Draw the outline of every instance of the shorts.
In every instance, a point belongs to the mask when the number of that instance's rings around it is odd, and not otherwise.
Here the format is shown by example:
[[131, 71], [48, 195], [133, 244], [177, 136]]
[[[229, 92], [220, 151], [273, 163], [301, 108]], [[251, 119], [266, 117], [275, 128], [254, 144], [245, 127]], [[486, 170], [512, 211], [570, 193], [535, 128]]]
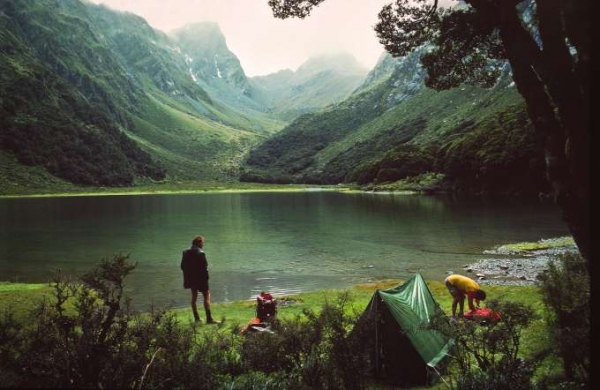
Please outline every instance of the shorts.
[[198, 292], [205, 293], [209, 291], [209, 287], [208, 282], [204, 283], [203, 283], [189, 287], [193, 290], [200, 291]]
[[446, 279], [445, 282], [445, 284], [447, 288], [451, 295], [455, 298], [460, 298], [464, 297], [464, 293], [463, 293], [454, 286]]

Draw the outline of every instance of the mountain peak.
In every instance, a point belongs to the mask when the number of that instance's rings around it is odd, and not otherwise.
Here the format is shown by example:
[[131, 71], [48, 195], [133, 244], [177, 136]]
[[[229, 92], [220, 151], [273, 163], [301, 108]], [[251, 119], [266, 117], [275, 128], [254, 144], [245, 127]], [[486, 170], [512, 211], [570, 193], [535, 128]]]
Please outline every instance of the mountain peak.
[[311, 57], [298, 68], [295, 75], [300, 78], [310, 77], [318, 73], [325, 71], [333, 71], [339, 74], [356, 75], [364, 76], [368, 73], [368, 69], [357, 61], [355, 57], [351, 54], [346, 52], [338, 52], [334, 53], [324, 53]]
[[184, 31], [188, 32], [205, 33], [218, 33], [222, 34], [219, 24], [217, 22], [209, 21], [204, 21], [202, 22], [198, 22], [187, 24], [177, 29], [173, 30], [174, 33], [178, 33]]
[[200, 22], [186, 25], [180, 28], [174, 30], [169, 33], [170, 36], [175, 38], [178, 42], [185, 46], [199, 47], [213, 51], [228, 50], [226, 43], [226, 39], [217, 23], [208, 21], [210, 22]]

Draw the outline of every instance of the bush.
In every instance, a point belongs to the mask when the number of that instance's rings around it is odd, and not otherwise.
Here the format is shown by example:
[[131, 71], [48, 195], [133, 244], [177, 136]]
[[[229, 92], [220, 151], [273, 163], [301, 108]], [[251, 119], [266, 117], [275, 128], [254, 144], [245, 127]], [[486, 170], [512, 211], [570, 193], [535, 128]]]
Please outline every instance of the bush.
[[319, 313], [308, 311], [294, 320], [274, 323], [275, 334], [262, 333], [239, 335], [239, 328], [209, 327], [199, 331], [194, 325], [184, 326], [179, 323], [174, 313], [167, 310], [154, 308], [147, 314], [132, 313], [129, 299], [124, 296], [124, 279], [136, 267], [122, 254], [108, 260], [102, 260], [99, 266], [76, 282], [59, 273], [54, 277], [52, 297], [43, 301], [33, 309], [25, 321], [18, 321], [9, 309], [0, 316], [0, 383], [7, 387], [98, 388], [156, 388], [233, 389], [261, 387], [267, 389], [312, 388], [364, 388], [367, 367], [361, 351], [361, 338], [352, 333], [355, 317], [344, 314], [349, 297], [343, 294], [335, 304], [326, 304]]
[[448, 319], [444, 317], [434, 319], [433, 326], [455, 340], [455, 346], [452, 354], [451, 369], [455, 374], [453, 378], [455, 387], [459, 389], [497, 389], [501, 388], [522, 389], [534, 388], [530, 378], [535, 368], [535, 362], [522, 360], [518, 355], [519, 351], [521, 331], [535, 318], [533, 309], [520, 303], [493, 300], [488, 303], [488, 307], [501, 315], [500, 321], [484, 324], [462, 319]]
[[153, 309], [149, 314], [135, 314], [131, 312], [129, 302], [123, 295], [125, 278], [136, 266], [128, 262], [128, 256], [118, 255], [110, 260], [103, 260], [97, 268], [83, 276], [81, 282], [74, 282], [59, 273], [55, 276], [53, 298], [42, 301], [25, 322], [17, 322], [8, 310], [0, 320], [1, 344], [0, 380], [2, 384], [11, 387], [95, 388], [172, 387], [214, 388], [218, 383], [216, 373], [227, 360], [223, 350], [230, 351], [232, 343], [215, 329], [213, 333], [205, 332], [202, 339], [197, 338], [194, 329], [181, 326], [171, 312]]
[[544, 301], [549, 309], [550, 316], [548, 320], [554, 330], [553, 337], [557, 354], [562, 358], [566, 381], [581, 386], [585, 385], [589, 380], [590, 360], [590, 315], [590, 278], [585, 265], [585, 261], [579, 254], [565, 253], [560, 256], [557, 261], [552, 261], [549, 265], [549, 269], [539, 277]]
[[[53, 284], [53, 297], [41, 302], [24, 321], [17, 320], [10, 309], [0, 315], [0, 382], [4, 387], [107, 388], [281, 389], [365, 389], [372, 379], [369, 337], [364, 337], [371, 329], [368, 323], [359, 322], [360, 313], [350, 313], [348, 293], [342, 294], [333, 302], [328, 302], [318, 311], [308, 310], [292, 320], [278, 321], [273, 324], [274, 333], [259, 332], [240, 335], [239, 328], [203, 327], [201, 331], [193, 325], [185, 326], [179, 323], [174, 313], [157, 307], [144, 314], [132, 313], [128, 299], [124, 295], [124, 279], [135, 267], [126, 256], [119, 255], [103, 262], [76, 282], [57, 272]], [[449, 320], [444, 316], [435, 318], [432, 325], [456, 341], [449, 367], [451, 386], [463, 389], [533, 388], [532, 375], [538, 362], [524, 360], [519, 356], [521, 331], [535, 318], [532, 309], [520, 303], [492, 301], [487, 306], [501, 314], [501, 321], [484, 325], [464, 320]], [[580, 257], [566, 255], [560, 264], [553, 264], [542, 279], [545, 302], [553, 309], [552, 324], [556, 324], [556, 350], [563, 357], [566, 375], [559, 386], [584, 385], [589, 377], [589, 278]], [[550, 379], [543, 378], [536, 385], [550, 388]]]
[[359, 315], [345, 315], [345, 308], [348, 303], [348, 294], [342, 294], [335, 303], [326, 303], [320, 312], [305, 311], [303, 316], [298, 316], [295, 320], [276, 323], [273, 328], [275, 334], [260, 332], [247, 335], [242, 346], [242, 358], [251, 370], [256, 370], [266, 373], [287, 372], [288, 388], [300, 387], [332, 389], [349, 388], [364, 388], [368, 377], [369, 363], [368, 349], [364, 348], [362, 335], [352, 331]]

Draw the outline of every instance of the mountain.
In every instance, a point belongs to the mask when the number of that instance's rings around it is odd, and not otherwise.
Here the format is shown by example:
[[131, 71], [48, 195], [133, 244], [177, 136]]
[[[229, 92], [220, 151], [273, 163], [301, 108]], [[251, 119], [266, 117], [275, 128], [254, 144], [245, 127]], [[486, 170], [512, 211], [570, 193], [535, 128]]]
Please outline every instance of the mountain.
[[368, 72], [353, 56], [347, 53], [337, 53], [310, 58], [294, 72], [288, 69], [266, 76], [257, 76], [250, 79], [256, 90], [255, 94], [263, 103], [271, 113], [280, 118], [288, 121], [294, 119], [302, 114], [316, 111], [334, 103], [338, 103], [350, 95], [354, 89], [362, 83]]
[[235, 109], [214, 98], [193, 80], [185, 55], [169, 36], [152, 28], [145, 20], [135, 15], [76, 0], [0, 1], [0, 146], [3, 156], [14, 155], [19, 164], [42, 168], [50, 174], [77, 184], [119, 186], [150, 180], [179, 179], [214, 180], [220, 179], [235, 180], [240, 158], [249, 147], [283, 126], [282, 122]]
[[247, 77], [237, 57], [230, 51], [219, 27], [213, 23], [197, 23], [166, 34], [152, 28], [143, 18], [82, 0], [0, 1], [0, 193], [47, 186], [61, 189], [73, 184], [101, 186], [127, 186], [155, 181], [212, 180], [238, 181], [241, 173], [243, 181], [322, 183], [356, 182], [363, 184], [385, 183], [414, 178], [432, 171], [445, 177], [447, 185], [470, 192], [535, 192], [542, 184], [543, 157], [539, 154], [522, 99], [513, 86], [508, 66], [494, 88], [484, 89], [468, 86], [437, 92], [426, 88], [417, 52], [399, 60], [383, 54], [375, 68], [369, 73], [350, 55], [341, 53], [311, 58], [295, 71], [283, 70], [267, 76]]
[[283, 127], [283, 122], [287, 123], [303, 113], [312, 112], [344, 99], [362, 82], [368, 71], [349, 54], [343, 53], [317, 56], [309, 59], [294, 72], [290, 70], [284, 70], [265, 76], [247, 77], [237, 56], [229, 50], [225, 37], [217, 24], [212, 22], [202, 22], [184, 26], [168, 34], [177, 45], [177, 49], [183, 54], [193, 80], [215, 100], [222, 104], [266, 121], [270, 120]]
[[301, 116], [281, 131], [251, 151], [245, 162], [242, 180], [249, 181], [291, 183], [342, 183], [379, 184], [419, 177], [430, 172], [439, 173], [446, 179], [445, 184], [459, 191], [483, 193], [537, 193], [546, 185], [543, 176], [543, 157], [540, 152], [521, 97], [515, 89], [510, 74], [510, 68], [506, 64], [502, 76], [493, 88], [487, 89], [467, 85], [444, 91], [434, 91], [423, 85], [426, 75], [418, 59], [421, 48], [410, 55], [399, 59], [384, 54], [362, 84], [344, 101], [318, 112]]
[[177, 47], [177, 49], [185, 58], [189, 73], [194, 81], [214, 98], [223, 104], [259, 117], [266, 121], [272, 121], [281, 127], [283, 124], [269, 118], [265, 113], [265, 106], [256, 95], [253, 86], [246, 76], [236, 55], [229, 50], [225, 37], [222, 33], [218, 24], [211, 22], [204, 22], [187, 25], [169, 33]]

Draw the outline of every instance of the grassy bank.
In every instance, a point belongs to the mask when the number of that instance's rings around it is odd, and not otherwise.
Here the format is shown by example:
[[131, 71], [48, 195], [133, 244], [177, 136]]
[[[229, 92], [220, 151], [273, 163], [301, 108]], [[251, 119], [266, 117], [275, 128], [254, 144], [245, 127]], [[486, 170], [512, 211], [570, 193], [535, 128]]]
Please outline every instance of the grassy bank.
[[54, 187], [30, 189], [26, 188], [12, 189], [0, 188], [0, 198], [43, 197], [76, 196], [131, 195], [185, 194], [216, 192], [260, 192], [264, 191], [275, 192], [300, 191], [319, 189], [319, 190], [340, 191], [356, 189], [350, 186], [320, 186], [296, 184], [270, 184], [234, 182], [230, 183], [222, 182], [171, 182], [147, 184], [130, 187], [92, 187], [74, 186], [58, 188]]
[[[404, 281], [396, 278], [375, 284], [360, 285], [347, 289], [320, 290], [279, 297], [278, 318], [283, 320], [293, 319], [305, 310], [313, 310], [318, 311], [326, 302], [333, 303], [343, 294], [347, 293], [350, 299], [347, 308], [347, 314], [359, 316], [366, 307], [376, 289], [385, 289], [399, 284]], [[47, 284], [0, 283], [0, 313], [11, 309], [18, 319], [24, 319], [29, 312], [42, 300], [53, 300], [51, 285]], [[229, 328], [242, 326], [255, 316], [256, 301], [252, 300], [212, 303], [213, 316], [218, 319], [225, 320], [223, 326]], [[540, 315], [543, 311], [539, 289], [534, 286], [485, 286], [489, 299], [511, 300], [533, 306]], [[432, 293], [446, 313], [450, 313], [452, 300], [443, 282], [439, 281], [428, 280], [427, 283]], [[171, 310], [182, 324], [193, 323], [193, 317], [189, 308]]]
[[[242, 389], [251, 388], [280, 389], [275, 383], [294, 383], [295, 378], [309, 384], [313, 375], [308, 367], [315, 363], [320, 373], [316, 381], [330, 379], [333, 357], [341, 355], [343, 363], [334, 367], [346, 367], [357, 354], [348, 333], [367, 306], [376, 289], [385, 289], [403, 283], [402, 279], [391, 279], [344, 289], [327, 289], [278, 297], [278, 318], [282, 325], [277, 327], [275, 336], [258, 332], [255, 337], [240, 336], [240, 330], [255, 316], [256, 302], [252, 300], [213, 303], [213, 317], [224, 322], [216, 326], [195, 324], [189, 307], [177, 309], [162, 308], [132, 316], [126, 313], [116, 318], [106, 339], [95, 339], [102, 334], [102, 326], [110, 315], [111, 304], [105, 305], [98, 298], [107, 285], [110, 291], [123, 280], [114, 276], [121, 264], [122, 276], [126, 275], [127, 263], [120, 263], [115, 259], [106, 270], [108, 279], [82, 279], [88, 281], [73, 290], [56, 290], [50, 284], [0, 283], [0, 332], [15, 336], [6, 346], [4, 357], [25, 370], [30, 366], [36, 369], [25, 376], [20, 369], [12, 372], [10, 363], [0, 370], [0, 384], [4, 378], [12, 383], [46, 383], [45, 374], [39, 374], [36, 367], [56, 366], [54, 380], [62, 386], [64, 380], [70, 380], [65, 367], [84, 362], [76, 371], [81, 383], [96, 384], [95, 374], [84, 369], [90, 364], [106, 364], [112, 368], [105, 371], [104, 383], [111, 384], [113, 367], [119, 366], [127, 381], [115, 377], [115, 383], [138, 383], [141, 368], [151, 366], [156, 356], [153, 387], [164, 387], [160, 383], [177, 380], [181, 387]], [[493, 305], [495, 300], [508, 305], [500, 313], [507, 318], [526, 314], [526, 325], [517, 333], [518, 357], [535, 364], [535, 371], [522, 371], [528, 380], [544, 385], [563, 377], [563, 360], [555, 351], [555, 323], [552, 319], [553, 312], [543, 303], [543, 285], [484, 285], [487, 297], [482, 306]], [[450, 314], [452, 299], [442, 280], [425, 280], [431, 292], [446, 314]], [[536, 242], [536, 248], [570, 245], [570, 240], [561, 238]], [[76, 290], [82, 294], [78, 300], [67, 299], [65, 305], [55, 304], [62, 293]], [[38, 352], [37, 342], [44, 346], [42, 362], [30, 357], [30, 346]], [[498, 328], [476, 326], [484, 337], [488, 328], [494, 332], [488, 336], [508, 338], [497, 333]], [[465, 374], [455, 368], [444, 375], [449, 382]], [[378, 381], [365, 387], [371, 389], [392, 389]], [[104, 355], [94, 359], [86, 349], [104, 351]], [[443, 381], [426, 388], [440, 390], [447, 387]], [[523, 305], [523, 311], [514, 310], [517, 305]], [[64, 346], [72, 347], [64, 353]], [[122, 309], [126, 300], [120, 300]], [[471, 321], [458, 322], [464, 325]]]
[[[306, 310], [318, 313], [327, 302], [335, 305], [344, 294], [349, 298], [344, 308], [348, 316], [356, 319], [365, 309], [375, 290], [388, 288], [403, 282], [403, 280], [389, 280], [374, 284], [361, 285], [342, 290], [323, 290], [278, 297], [278, 319], [293, 325], [298, 318], [307, 319], [302, 314]], [[534, 309], [536, 317], [522, 333], [520, 355], [529, 359], [548, 347], [551, 329], [546, 322], [546, 309], [542, 302], [540, 290], [535, 286], [485, 286], [489, 300], [494, 299], [517, 302], [530, 306]], [[212, 309], [216, 319], [225, 320], [221, 325], [215, 326], [206, 325], [194, 326], [190, 308], [171, 310], [175, 320], [180, 325], [182, 333], [186, 329], [193, 331], [198, 339], [207, 340], [214, 338], [229, 340], [235, 340], [232, 335], [238, 334], [240, 329], [255, 316], [255, 301], [234, 301], [236, 302], [214, 303]], [[18, 321], [25, 326], [35, 326], [35, 309], [38, 303], [45, 301], [51, 305], [55, 302], [51, 285], [4, 283], [0, 287], [0, 315], [4, 316], [10, 309]], [[436, 280], [427, 280], [427, 284], [436, 299], [446, 313], [450, 312], [451, 298], [443, 282]], [[543, 372], [555, 372], [560, 370], [560, 361], [555, 356], [551, 356], [543, 362]], [[440, 382], [429, 389], [441, 389], [446, 388], [444, 383]], [[393, 388], [378, 383], [376, 388]], [[243, 340], [237, 339], [234, 344]]]

